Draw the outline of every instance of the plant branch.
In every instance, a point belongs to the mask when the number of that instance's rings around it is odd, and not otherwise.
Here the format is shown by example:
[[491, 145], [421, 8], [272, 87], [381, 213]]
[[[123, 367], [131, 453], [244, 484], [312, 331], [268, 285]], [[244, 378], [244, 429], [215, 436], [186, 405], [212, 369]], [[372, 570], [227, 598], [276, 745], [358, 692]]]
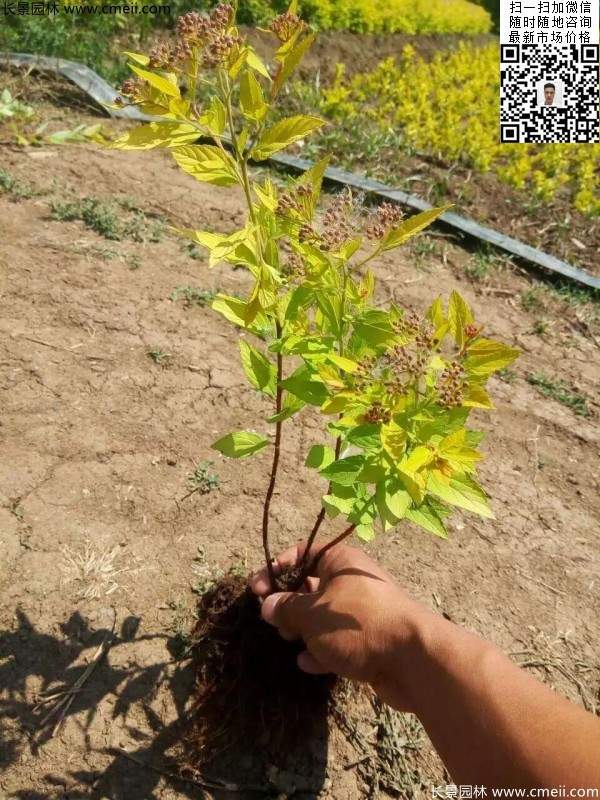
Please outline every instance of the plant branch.
[[[348, 274], [345, 263], [342, 267], [342, 279], [338, 344], [338, 352], [341, 357], [344, 352], [344, 324]], [[313, 544], [324, 519], [326, 511], [322, 506], [307, 541], [307, 545], [299, 566], [303, 568], [307, 561]], [[338, 436], [335, 446], [335, 460], [337, 461], [340, 455], [342, 442], [341, 436]], [[331, 492], [331, 481], [328, 487], [327, 493]]]
[[302, 579], [300, 582], [301, 586], [307, 576], [315, 574], [320, 561], [325, 554], [327, 552], [340, 543], [352, 534], [356, 528], [356, 524], [354, 522], [340, 534], [321, 548], [309, 564], [307, 568], [306, 565], [302, 571]]
[[[325, 517], [326, 511], [324, 507], [322, 507], [318, 515], [314, 525], [308, 538], [306, 547], [299, 566], [304, 567], [309, 556], [311, 547], [314, 543], [316, 537]], [[335, 460], [338, 460], [340, 454], [342, 441], [341, 436], [339, 436], [336, 441], [335, 450]], [[331, 483], [329, 483], [327, 492], [331, 492]]]
[[[276, 423], [273, 460], [269, 482], [263, 508], [262, 533], [263, 548], [271, 587], [274, 591], [276, 587], [276, 579], [273, 567], [273, 561], [270, 549], [269, 536], [270, 505], [274, 491], [279, 463], [281, 443], [282, 421], [278, 419]], [[277, 377], [276, 400], [276, 414], [280, 413], [282, 409], [282, 400], [283, 390], [281, 386], [283, 375], [283, 358], [280, 350], [277, 354]], [[276, 321], [276, 333], [278, 340], [281, 336], [282, 332], [281, 323]]]

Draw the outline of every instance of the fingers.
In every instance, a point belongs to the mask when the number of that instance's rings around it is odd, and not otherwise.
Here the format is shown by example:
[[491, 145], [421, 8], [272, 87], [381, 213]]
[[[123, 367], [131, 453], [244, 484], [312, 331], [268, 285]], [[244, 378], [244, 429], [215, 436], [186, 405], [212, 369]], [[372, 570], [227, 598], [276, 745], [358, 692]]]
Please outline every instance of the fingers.
[[[295, 567], [304, 553], [306, 543], [299, 543], [289, 548], [283, 552], [274, 560], [273, 569], [276, 576], [280, 575], [285, 568], [291, 567]], [[249, 584], [252, 591], [259, 596], [267, 595], [271, 591], [271, 587], [267, 567], [265, 566], [250, 579]]]
[[297, 664], [301, 670], [309, 674], [317, 675], [330, 673], [332, 671], [327, 669], [308, 651], [302, 651], [297, 658]]
[[271, 594], [264, 601], [261, 608], [261, 615], [264, 620], [277, 628], [280, 635], [285, 639], [289, 641], [301, 638], [307, 639], [310, 635], [312, 624], [312, 616], [311, 612], [315, 601], [315, 595], [283, 592]]

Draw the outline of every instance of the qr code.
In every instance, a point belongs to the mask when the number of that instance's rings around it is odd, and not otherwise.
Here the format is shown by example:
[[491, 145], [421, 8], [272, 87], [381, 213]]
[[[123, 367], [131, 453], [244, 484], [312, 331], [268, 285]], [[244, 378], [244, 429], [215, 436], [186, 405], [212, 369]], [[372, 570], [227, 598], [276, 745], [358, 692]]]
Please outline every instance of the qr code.
[[598, 44], [502, 44], [501, 49], [501, 111], [500, 115], [501, 141], [508, 143], [596, 143], [600, 141], [598, 106], [599, 98]]

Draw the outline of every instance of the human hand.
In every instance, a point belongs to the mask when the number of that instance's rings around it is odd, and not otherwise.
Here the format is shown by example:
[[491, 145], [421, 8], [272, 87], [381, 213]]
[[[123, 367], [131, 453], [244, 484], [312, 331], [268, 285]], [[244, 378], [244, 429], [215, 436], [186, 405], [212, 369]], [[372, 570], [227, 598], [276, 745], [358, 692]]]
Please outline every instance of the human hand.
[[[298, 665], [303, 671], [314, 674], [331, 673], [370, 684], [382, 699], [397, 708], [408, 710], [411, 705], [409, 682], [404, 679], [413, 657], [412, 651], [422, 624], [435, 617], [428, 609], [415, 601], [395, 583], [392, 577], [359, 549], [344, 545], [338, 545], [325, 553], [317, 567], [317, 574], [308, 578], [303, 592], [283, 592], [268, 594], [270, 585], [266, 567], [250, 580], [251, 589], [263, 598], [262, 617], [269, 623], [276, 626], [284, 639], [302, 639], [307, 648], [298, 657]], [[288, 549], [277, 558], [274, 568], [276, 574], [299, 565], [306, 546], [302, 544]]]

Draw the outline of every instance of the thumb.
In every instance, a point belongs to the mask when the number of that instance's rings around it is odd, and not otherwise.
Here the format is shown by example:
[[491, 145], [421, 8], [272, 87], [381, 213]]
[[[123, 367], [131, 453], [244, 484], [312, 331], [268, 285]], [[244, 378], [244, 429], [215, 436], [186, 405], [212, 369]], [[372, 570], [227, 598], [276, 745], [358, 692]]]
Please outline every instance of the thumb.
[[262, 618], [270, 624], [278, 628], [279, 633], [284, 639], [289, 640], [304, 638], [308, 625], [308, 614], [313, 604], [313, 600], [309, 594], [285, 592], [270, 594], [262, 603], [261, 612]]

